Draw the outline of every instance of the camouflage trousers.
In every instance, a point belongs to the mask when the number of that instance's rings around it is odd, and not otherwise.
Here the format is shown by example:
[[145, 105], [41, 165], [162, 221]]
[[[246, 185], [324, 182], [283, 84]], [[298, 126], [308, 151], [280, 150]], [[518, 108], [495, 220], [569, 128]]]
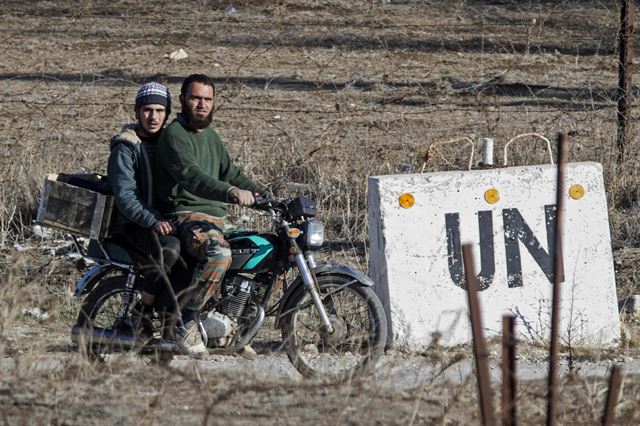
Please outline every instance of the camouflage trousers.
[[186, 309], [200, 310], [211, 297], [218, 299], [220, 284], [226, 271], [231, 264], [231, 252], [229, 244], [225, 239], [225, 234], [240, 230], [227, 219], [208, 215], [201, 213], [189, 213], [178, 216], [176, 223], [178, 236], [182, 245], [182, 249], [198, 261], [189, 287], [185, 291]]

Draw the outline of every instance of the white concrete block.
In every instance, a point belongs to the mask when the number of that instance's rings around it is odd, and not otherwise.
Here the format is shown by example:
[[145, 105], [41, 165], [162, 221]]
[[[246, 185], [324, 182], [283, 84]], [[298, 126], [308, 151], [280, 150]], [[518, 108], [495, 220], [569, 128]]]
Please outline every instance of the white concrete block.
[[[483, 289], [480, 295], [486, 337], [501, 335], [502, 314], [512, 313], [517, 316], [517, 331], [521, 339], [540, 342], [548, 340], [553, 276], [552, 247], [555, 217], [556, 165], [538, 165], [487, 170], [369, 177], [369, 198], [370, 276], [378, 283], [376, 289], [387, 309], [394, 346], [414, 350], [425, 349], [431, 342], [434, 331], [441, 333], [440, 343], [447, 346], [471, 341], [460, 244], [473, 243], [476, 268]], [[566, 168], [563, 241], [564, 281], [561, 292], [561, 342], [587, 346], [615, 344], [620, 336], [620, 330], [607, 208], [601, 164], [589, 162], [568, 164]], [[406, 192], [416, 197], [414, 207], [402, 208], [398, 198]]]

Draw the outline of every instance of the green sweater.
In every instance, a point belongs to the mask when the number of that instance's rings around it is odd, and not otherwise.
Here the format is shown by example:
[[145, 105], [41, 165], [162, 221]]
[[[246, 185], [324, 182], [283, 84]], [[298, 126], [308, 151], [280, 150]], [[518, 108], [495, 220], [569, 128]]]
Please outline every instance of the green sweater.
[[159, 209], [169, 217], [185, 212], [198, 212], [220, 217], [225, 216], [228, 200], [228, 192], [234, 187], [264, 194], [265, 190], [246, 176], [231, 160], [217, 133], [211, 127], [198, 132], [191, 129], [183, 117], [179, 114], [177, 119], [164, 129], [158, 142], [156, 150], [155, 183], [159, 201]]

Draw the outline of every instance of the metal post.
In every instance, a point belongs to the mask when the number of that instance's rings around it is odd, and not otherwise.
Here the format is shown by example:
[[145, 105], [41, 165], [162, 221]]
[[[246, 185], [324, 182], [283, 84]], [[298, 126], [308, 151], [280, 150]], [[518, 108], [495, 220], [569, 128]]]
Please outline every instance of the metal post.
[[622, 0], [620, 16], [619, 45], [619, 75], [618, 98], [617, 112], [618, 128], [618, 154], [617, 161], [619, 165], [625, 160], [625, 148], [631, 140], [631, 128], [630, 124], [631, 112], [632, 69], [633, 55], [632, 44], [634, 28], [634, 0]]
[[481, 315], [480, 310], [480, 303], [478, 297], [478, 284], [474, 268], [472, 249], [471, 245], [467, 244], [462, 246], [463, 260], [467, 290], [470, 318], [472, 331], [474, 355], [478, 381], [479, 397], [481, 409], [482, 423], [484, 426], [495, 425], [491, 387], [488, 365], [488, 354], [483, 336]]
[[616, 365], [612, 367], [610, 375], [609, 385], [607, 399], [604, 413], [602, 421], [602, 426], [608, 426], [614, 423], [615, 417], [615, 410], [622, 382], [622, 367]]
[[492, 166], [494, 163], [494, 142], [492, 138], [483, 138], [483, 159], [482, 161], [484, 165]]
[[554, 251], [554, 278], [552, 294], [551, 333], [548, 380], [547, 425], [551, 426], [555, 425], [556, 386], [558, 346], [559, 334], [560, 312], [560, 285], [563, 280], [562, 241], [562, 231], [564, 196], [564, 164], [566, 160], [567, 142], [567, 134], [558, 134], [558, 141], [557, 174], [556, 195], [556, 213]]
[[515, 323], [515, 316], [506, 314], [503, 319], [502, 354], [502, 426], [515, 426], [516, 422], [516, 352]]

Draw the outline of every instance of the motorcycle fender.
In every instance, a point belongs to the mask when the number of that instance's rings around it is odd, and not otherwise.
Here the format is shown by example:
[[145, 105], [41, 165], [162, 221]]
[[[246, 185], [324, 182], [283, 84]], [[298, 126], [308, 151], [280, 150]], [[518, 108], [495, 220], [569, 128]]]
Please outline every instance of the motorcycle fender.
[[340, 264], [324, 264], [317, 267], [312, 271], [318, 276], [330, 274], [342, 275], [354, 278], [360, 285], [368, 287], [372, 287], [374, 283], [365, 273], [348, 265]]
[[[330, 274], [347, 276], [353, 278], [360, 286], [370, 287], [374, 286], [374, 282], [363, 272], [348, 265], [340, 264], [324, 264], [318, 266], [312, 270], [317, 277]], [[280, 306], [276, 319], [276, 328], [279, 327], [281, 315], [284, 309], [288, 304], [289, 298], [299, 286], [305, 286], [300, 276], [298, 276], [292, 284], [288, 288], [283, 298], [283, 302]]]
[[112, 270], [116, 269], [113, 265], [109, 264], [96, 264], [84, 274], [76, 284], [74, 293], [74, 297], [78, 297], [83, 295], [91, 291], [99, 280], [102, 277]]

